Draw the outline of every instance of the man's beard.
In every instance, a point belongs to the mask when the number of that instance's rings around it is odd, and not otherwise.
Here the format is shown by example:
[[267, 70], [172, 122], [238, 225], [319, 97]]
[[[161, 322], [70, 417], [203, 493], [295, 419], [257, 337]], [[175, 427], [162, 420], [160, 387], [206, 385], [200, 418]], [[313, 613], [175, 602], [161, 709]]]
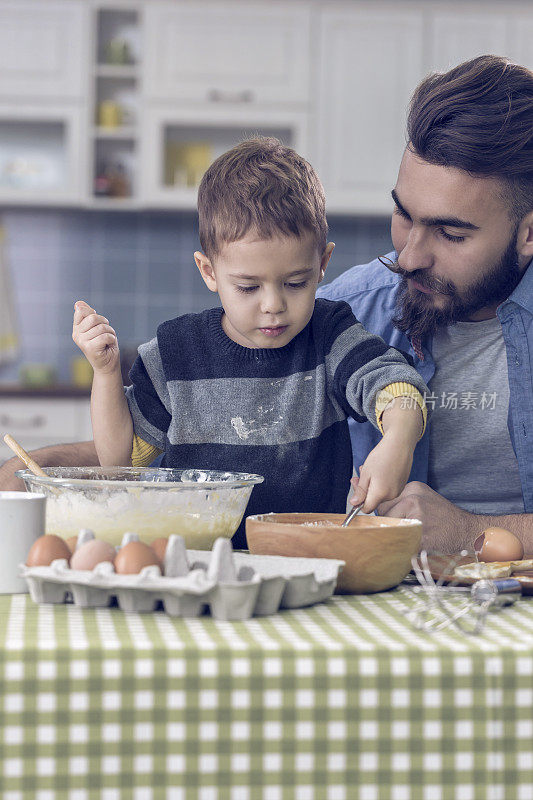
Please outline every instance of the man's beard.
[[[515, 231], [506, 250], [500, 259], [489, 272], [459, 295], [453, 283], [427, 275], [425, 268], [408, 273], [401, 269], [397, 262], [386, 267], [402, 276], [396, 302], [396, 311], [392, 321], [397, 328], [411, 337], [422, 339], [433, 334], [440, 328], [471, 317], [474, 313], [485, 307], [499, 304], [509, 296], [519, 283], [522, 276], [519, 266], [516, 247], [517, 241], [517, 231]], [[411, 278], [421, 285], [447, 296], [449, 300], [444, 308], [435, 308], [432, 304], [432, 296], [418, 291], [414, 296], [409, 290], [407, 277]]]

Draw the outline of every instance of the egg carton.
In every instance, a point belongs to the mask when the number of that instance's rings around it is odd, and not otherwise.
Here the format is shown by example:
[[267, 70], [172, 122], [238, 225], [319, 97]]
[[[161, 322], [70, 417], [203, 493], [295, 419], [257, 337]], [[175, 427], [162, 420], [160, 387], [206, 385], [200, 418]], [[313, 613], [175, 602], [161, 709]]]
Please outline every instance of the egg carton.
[[[211, 551], [186, 550], [182, 536], [169, 536], [162, 575], [158, 566], [147, 566], [138, 574], [117, 574], [112, 563], [102, 562], [91, 570], [72, 570], [66, 559], [55, 559], [50, 566], [20, 566], [20, 574], [26, 578], [32, 600], [37, 603], [64, 603], [71, 600], [80, 607], [107, 607], [115, 602], [124, 612], [151, 612], [161, 607], [169, 616], [196, 617], [209, 610], [214, 618], [222, 620], [243, 620], [255, 615], [262, 616], [276, 613], [279, 609], [304, 607], [326, 600], [334, 593], [339, 572], [346, 562], [332, 559], [298, 558], [254, 555], [233, 551], [230, 539], [220, 538], [216, 540]], [[78, 536], [77, 548], [95, 536], [91, 530], [83, 529]], [[136, 533], [125, 533], [120, 546], [139, 539]]]

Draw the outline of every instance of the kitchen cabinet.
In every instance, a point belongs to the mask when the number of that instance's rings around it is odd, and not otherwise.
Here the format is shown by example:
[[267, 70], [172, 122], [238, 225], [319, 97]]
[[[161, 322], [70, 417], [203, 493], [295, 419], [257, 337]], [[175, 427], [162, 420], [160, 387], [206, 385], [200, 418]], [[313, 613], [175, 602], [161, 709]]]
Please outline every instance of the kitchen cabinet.
[[311, 48], [310, 32], [311, 6], [303, 3], [247, 2], [206, 2], [150, 2], [145, 9], [146, 70], [145, 75], [145, 93], [150, 100], [205, 102], [212, 105], [261, 104], [303, 106], [308, 102]]
[[311, 6], [303, 3], [244, 3], [190, 2], [186, 0], [180, 3], [152, 2], [145, 8], [145, 52], [144, 95], [146, 106], [142, 143], [141, 195], [150, 206], [171, 206], [175, 208], [195, 208], [198, 185], [207, 166], [219, 155], [246, 137], [256, 133], [275, 136], [304, 154], [308, 154], [308, 118], [311, 41]]
[[142, 49], [142, 32], [139, 6], [128, 4], [97, 5], [92, 18], [93, 33], [92, 82], [92, 99], [88, 175], [89, 193], [95, 203], [101, 205], [118, 201], [119, 206], [138, 199], [140, 92]]
[[12, 456], [12, 452], [3, 441], [3, 433], [10, 433], [27, 451], [55, 443], [83, 441], [92, 439], [92, 431], [90, 417], [90, 401], [88, 396], [63, 398], [59, 397], [41, 397], [15, 396], [11, 391], [7, 396], [0, 394], [0, 430], [2, 434], [0, 441], [0, 463]]
[[483, 53], [494, 53], [508, 57], [529, 67], [533, 64], [533, 12], [530, 4], [507, 2], [504, 8], [497, 2], [440, 2], [407, 2], [400, 5], [389, 2], [338, 3], [320, 6], [320, 50], [317, 107], [317, 142], [311, 158], [324, 182], [329, 211], [344, 214], [388, 214], [392, 208], [389, 191], [394, 185], [405, 142], [407, 108], [412, 92], [422, 77], [431, 71], [448, 69], [453, 65]]
[[530, 4], [527, 9], [523, 8], [520, 14], [514, 14], [511, 20], [507, 22], [508, 40], [508, 48], [510, 56], [517, 62], [533, 70], [533, 11]]
[[[500, 4], [492, 5], [473, 3], [459, 5], [456, 3], [443, 6], [439, 4], [427, 9], [428, 29], [429, 36], [427, 66], [428, 70], [446, 70], [459, 63], [481, 54], [493, 53], [507, 56], [530, 67], [533, 62], [533, 48], [531, 44], [533, 31], [533, 16], [530, 6], [518, 5], [514, 7], [514, 14], [509, 14], [509, 8], [513, 8], [512, 4], [505, 4], [506, 12], [502, 11]], [[460, 14], [460, 25], [456, 24]]]
[[406, 110], [412, 91], [424, 75], [484, 52], [496, 52], [533, 68], [533, 9], [527, 1], [431, 0], [333, 0], [227, 0], [0, 0], [0, 202], [11, 204], [50, 204], [110, 209], [168, 208], [194, 210], [198, 183], [205, 168], [219, 154], [252, 133], [273, 134], [301, 152], [316, 166], [326, 189], [328, 213], [375, 215], [388, 214], [392, 207], [390, 196], [405, 143]]
[[461, 25], [456, 24], [456, 12], [452, 11], [438, 12], [431, 12], [430, 37], [431, 67], [437, 70], [447, 70], [452, 66], [476, 56], [486, 53], [503, 53], [506, 48], [506, 40], [504, 20], [504, 15], [491, 14], [486, 11], [482, 18], [474, 12], [465, 11], [461, 16]]
[[5, 203], [27, 203], [34, 204], [37, 197], [41, 203], [52, 203], [79, 204], [83, 196], [82, 155], [84, 151], [84, 139], [82, 131], [83, 110], [64, 105], [10, 104], [0, 103], [0, 196]]
[[80, 204], [83, 196], [83, 166], [85, 159], [85, 137], [82, 133], [86, 110], [86, 75], [88, 44], [86, 36], [88, 5], [78, 0], [35, 3], [28, 0], [0, 0], [0, 199], [5, 203]]
[[353, 3], [324, 7], [320, 15], [320, 69], [317, 111], [318, 140], [314, 162], [324, 183], [329, 212], [368, 214], [388, 213], [392, 206], [390, 191], [394, 184], [405, 142], [403, 132], [406, 109], [412, 89], [423, 75], [422, 39], [423, 35], [423, 6], [413, 4], [403, 5], [401, 9], [391, 3]]
[[88, 5], [80, 0], [33, 2], [26, 0], [0, 0], [0, 95], [2, 99], [12, 98], [16, 100], [66, 102], [83, 99], [85, 93], [85, 87], [88, 41], [86, 36]]
[[149, 108], [145, 115], [142, 142], [152, 144], [142, 152], [141, 193], [151, 207], [157, 206], [187, 209], [196, 208], [197, 190], [202, 175], [209, 163], [242, 139], [259, 131], [263, 134], [275, 136], [305, 155], [308, 151], [307, 132], [307, 115], [303, 112], [280, 109], [243, 108], [230, 105], [214, 109], [191, 105], [185, 106]]

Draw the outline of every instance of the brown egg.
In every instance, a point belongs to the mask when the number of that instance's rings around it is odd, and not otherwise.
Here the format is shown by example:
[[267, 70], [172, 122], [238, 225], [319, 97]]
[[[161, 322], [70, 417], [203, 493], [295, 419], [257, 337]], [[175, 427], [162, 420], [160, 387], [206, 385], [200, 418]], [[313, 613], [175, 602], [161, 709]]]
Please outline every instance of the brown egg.
[[150, 544], [150, 546], [154, 551], [162, 564], [164, 564], [164, 560], [167, 547], [168, 543], [168, 537], [160, 537], [153, 540]]
[[28, 554], [26, 563], [28, 567], [35, 566], [49, 566], [55, 559], [64, 559], [69, 560], [71, 556], [71, 552], [65, 540], [58, 536], [50, 534], [46, 534], [38, 538], [33, 544]]
[[519, 560], [523, 558], [524, 550], [522, 543], [513, 533], [505, 529], [498, 527], [489, 527], [483, 531], [476, 539], [474, 543], [474, 549], [477, 554], [480, 561], [486, 562]]
[[92, 570], [98, 563], [107, 562], [113, 563], [116, 556], [116, 551], [114, 547], [107, 542], [96, 539], [92, 539], [81, 545], [73, 554], [70, 561], [71, 568], [77, 570]]
[[78, 537], [77, 536], [73, 536], [66, 539], [66, 543], [72, 553], [74, 553], [76, 549]]
[[120, 574], [138, 574], [145, 566], [156, 565], [161, 569], [161, 563], [158, 557], [152, 548], [143, 542], [137, 541], [132, 541], [120, 548], [114, 559], [115, 571]]

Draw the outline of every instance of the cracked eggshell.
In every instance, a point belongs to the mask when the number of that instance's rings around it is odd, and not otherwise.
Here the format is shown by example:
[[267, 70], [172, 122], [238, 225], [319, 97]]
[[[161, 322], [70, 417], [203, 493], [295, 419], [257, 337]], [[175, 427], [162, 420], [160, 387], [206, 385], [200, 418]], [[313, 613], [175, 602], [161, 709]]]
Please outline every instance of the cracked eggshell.
[[92, 570], [98, 564], [104, 562], [109, 562], [113, 563], [117, 554], [115, 548], [107, 542], [97, 539], [92, 539], [79, 546], [72, 555], [70, 561], [71, 568], [75, 570]]
[[474, 540], [474, 549], [478, 556], [479, 560], [485, 562], [522, 560], [524, 553], [524, 549], [520, 540], [511, 532], [505, 529], [498, 527], [488, 527]]

